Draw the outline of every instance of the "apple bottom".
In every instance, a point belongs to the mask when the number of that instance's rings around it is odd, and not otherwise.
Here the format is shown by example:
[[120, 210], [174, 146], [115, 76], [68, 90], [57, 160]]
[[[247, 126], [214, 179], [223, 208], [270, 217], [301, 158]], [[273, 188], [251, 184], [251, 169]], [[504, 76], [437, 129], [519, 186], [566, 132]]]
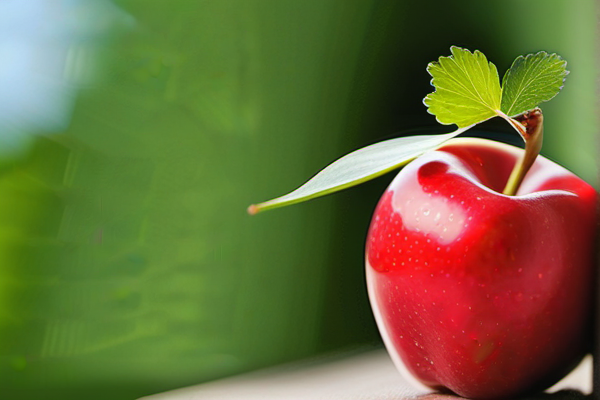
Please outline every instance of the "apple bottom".
[[593, 252], [596, 194], [589, 186], [562, 168], [541, 157], [524, 186], [537, 193], [513, 197], [504, 196], [480, 183], [489, 177], [481, 175], [492, 169], [506, 175], [519, 153], [501, 146], [482, 146], [480, 140], [471, 145], [431, 153], [415, 161], [402, 170], [381, 199], [374, 216], [367, 244], [367, 280], [370, 299], [377, 323], [387, 348], [396, 365], [410, 382], [417, 383], [417, 387], [450, 391], [468, 398], [496, 398], [527, 394], [550, 386], [569, 372], [580, 360], [588, 349], [591, 296], [593, 280]]
[[[444, 332], [440, 329], [425, 328], [422, 334], [393, 326], [403, 322], [382, 316], [390, 312], [390, 306], [384, 306], [385, 313], [380, 312], [380, 300], [377, 292], [382, 290], [375, 273], [367, 262], [367, 284], [372, 310], [384, 343], [394, 364], [405, 380], [415, 388], [424, 393], [433, 391], [452, 392], [466, 398], [498, 398], [529, 394], [546, 389], [564, 377], [580, 362], [588, 347], [586, 339], [572, 340], [559, 344], [566, 349], [562, 355], [552, 351], [547, 343], [541, 344], [534, 338], [532, 346], [536, 349], [548, 348], [546, 356], [537, 358], [522, 353], [520, 341], [532, 339], [520, 337], [518, 333], [511, 333], [510, 327], [498, 327], [502, 333], [492, 340], [483, 343], [477, 339], [477, 334], [468, 334], [460, 330], [458, 335]], [[427, 336], [437, 334], [440, 342], [451, 336], [452, 343], [447, 346], [441, 344], [430, 346], [431, 341], [435, 341], [436, 337], [428, 340]], [[499, 360], [499, 351], [511, 354], [503, 360]], [[511, 339], [518, 342], [512, 345], [504, 342]], [[521, 367], [511, 367], [505, 364], [521, 364]], [[416, 352], [411, 347], [418, 348]]]

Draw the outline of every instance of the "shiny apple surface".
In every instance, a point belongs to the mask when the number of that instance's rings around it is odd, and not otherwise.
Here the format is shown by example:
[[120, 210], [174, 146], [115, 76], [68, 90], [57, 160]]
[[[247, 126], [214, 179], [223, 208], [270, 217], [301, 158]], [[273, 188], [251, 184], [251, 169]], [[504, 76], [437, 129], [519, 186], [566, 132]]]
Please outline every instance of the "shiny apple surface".
[[367, 279], [370, 299], [382, 337], [398, 368], [419, 385], [450, 391], [468, 398], [497, 398], [540, 390], [554, 383], [574, 367], [587, 350], [592, 296], [597, 195], [592, 187], [565, 169], [543, 157], [538, 158], [515, 196], [504, 196], [501, 190], [522, 150], [484, 139], [456, 139], [437, 151], [422, 156], [401, 170], [380, 200], [372, 220], [366, 246]]

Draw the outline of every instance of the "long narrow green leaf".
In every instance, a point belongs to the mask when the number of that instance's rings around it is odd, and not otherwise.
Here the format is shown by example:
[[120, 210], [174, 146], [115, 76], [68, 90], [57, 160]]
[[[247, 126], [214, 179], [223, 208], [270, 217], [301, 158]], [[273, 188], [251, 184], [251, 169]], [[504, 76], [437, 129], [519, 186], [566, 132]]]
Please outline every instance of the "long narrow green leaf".
[[256, 205], [251, 205], [248, 209], [249, 214], [255, 214], [261, 211], [294, 204], [339, 191], [354, 186], [372, 179], [398, 168], [426, 152], [435, 149], [448, 140], [471, 128], [468, 126], [447, 134], [437, 135], [426, 135], [397, 138], [377, 143], [360, 149], [346, 155], [329, 165], [300, 187], [288, 194]]

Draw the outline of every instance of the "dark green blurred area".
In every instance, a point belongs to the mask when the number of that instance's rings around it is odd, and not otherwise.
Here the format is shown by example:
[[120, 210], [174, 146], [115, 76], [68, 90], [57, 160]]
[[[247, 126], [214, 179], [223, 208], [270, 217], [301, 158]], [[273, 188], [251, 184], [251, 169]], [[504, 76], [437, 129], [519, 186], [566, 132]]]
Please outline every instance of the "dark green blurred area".
[[437, 2], [317, 0], [313, 1], [243, 0], [182, 1], [124, 0], [115, 2], [136, 20], [136, 27], [119, 35], [108, 49], [103, 79], [81, 93], [69, 129], [59, 135], [38, 139], [28, 155], [0, 169], [0, 397], [10, 399], [129, 399], [258, 368], [329, 352], [379, 343], [364, 287], [363, 247], [370, 215], [390, 176], [324, 199], [251, 217], [244, 212], [247, 205], [289, 192], [329, 162], [351, 150], [388, 137], [438, 128], [420, 100], [431, 90], [426, 63], [448, 53], [452, 44], [483, 51], [503, 74], [517, 55], [542, 50], [557, 52], [569, 61], [570, 74], [563, 92], [544, 107], [546, 126], [545, 154], [595, 184], [596, 170], [596, 6], [592, 0], [480, 1]]

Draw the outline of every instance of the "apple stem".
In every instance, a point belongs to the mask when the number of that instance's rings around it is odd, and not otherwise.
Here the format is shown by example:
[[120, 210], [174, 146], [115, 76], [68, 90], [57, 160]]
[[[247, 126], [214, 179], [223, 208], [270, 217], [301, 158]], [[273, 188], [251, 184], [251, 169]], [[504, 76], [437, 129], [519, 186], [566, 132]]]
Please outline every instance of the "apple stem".
[[515, 165], [504, 189], [502, 194], [515, 196], [525, 176], [533, 164], [541, 149], [543, 140], [543, 115], [540, 108], [535, 108], [512, 118], [505, 115], [500, 115], [505, 119], [518, 131], [525, 141], [525, 151], [522, 157]]

